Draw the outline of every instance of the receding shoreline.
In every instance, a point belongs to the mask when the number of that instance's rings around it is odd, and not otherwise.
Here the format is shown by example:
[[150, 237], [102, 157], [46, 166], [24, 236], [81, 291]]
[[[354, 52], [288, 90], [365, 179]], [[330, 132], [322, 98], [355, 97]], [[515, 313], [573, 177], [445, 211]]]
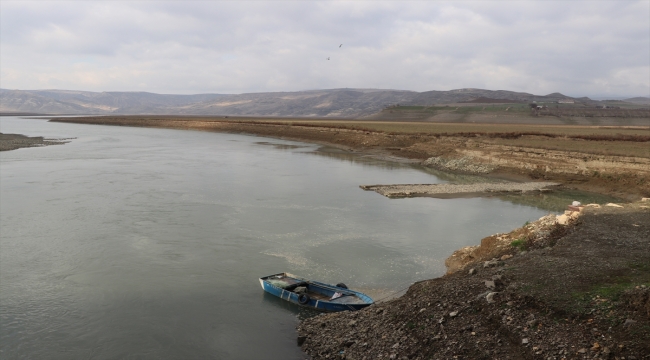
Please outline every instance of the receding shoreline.
[[7, 151], [14, 150], [22, 148], [31, 147], [39, 147], [53, 145], [61, 145], [70, 142], [66, 139], [59, 140], [55, 139], [45, 139], [42, 137], [29, 137], [24, 135], [18, 134], [6, 134], [0, 133], [0, 151]]
[[[104, 125], [150, 127], [240, 133], [315, 143], [393, 160], [402, 158], [411, 161], [424, 162], [443, 171], [470, 173], [477, 169], [488, 169], [480, 175], [501, 179], [514, 179], [518, 181], [548, 181], [561, 183], [566, 187], [609, 195], [630, 200], [650, 196], [650, 157], [610, 155], [576, 151], [576, 149], [597, 149], [609, 146], [630, 146], [629, 155], [647, 153], [650, 144], [643, 135], [621, 135], [624, 141], [597, 140], [605, 135], [598, 135], [592, 140], [565, 138], [556, 141], [568, 150], [543, 149], [519, 145], [501, 145], [493, 140], [493, 135], [480, 138], [480, 133], [465, 132], [472, 129], [471, 124], [448, 125], [434, 124], [444, 128], [461, 126], [462, 133], [412, 133], [410, 129], [420, 129], [421, 123], [414, 124], [396, 123], [403, 132], [377, 131], [367, 127], [369, 122], [342, 121], [322, 122], [325, 120], [249, 118], [235, 120], [222, 117], [127, 116], [96, 116], [92, 117], [54, 118], [49, 121]], [[496, 137], [504, 136], [505, 142], [510, 137], [529, 136], [531, 144], [546, 144], [547, 140], [539, 142], [536, 135], [521, 135], [525, 127], [513, 133], [496, 133]], [[593, 131], [588, 127], [549, 127], [545, 131]], [[594, 131], [624, 131], [594, 127]], [[649, 128], [629, 130], [645, 133]], [[480, 124], [480, 130], [490, 129], [488, 125]], [[384, 127], [391, 122], [382, 122]], [[502, 125], [494, 125], [498, 130]]]
[[[459, 359], [644, 359], [650, 352], [650, 257], [650, 201], [585, 208], [579, 216], [568, 215], [565, 224], [558, 223], [555, 216], [546, 217], [505, 234], [487, 236], [471, 251], [457, 251], [465, 255], [456, 271], [441, 277], [413, 284], [404, 296], [357, 312], [326, 314], [303, 320], [298, 329], [298, 342], [312, 359], [426, 359], [430, 358]], [[435, 163], [452, 164], [457, 172], [463, 172], [463, 163], [481, 164], [482, 158], [500, 166], [488, 177], [543, 180], [562, 183], [566, 186], [611, 194], [621, 194], [636, 201], [648, 193], [649, 159], [594, 154], [475, 144], [471, 137], [453, 136], [438, 138], [421, 135], [374, 133], [365, 129], [350, 129], [266, 122], [250, 123], [215, 120], [116, 118], [77, 118], [55, 120], [92, 124], [153, 127], [242, 133], [316, 143], [379, 157], [398, 157], [420, 162], [433, 157], [443, 159]], [[599, 169], [605, 176], [592, 174]]]

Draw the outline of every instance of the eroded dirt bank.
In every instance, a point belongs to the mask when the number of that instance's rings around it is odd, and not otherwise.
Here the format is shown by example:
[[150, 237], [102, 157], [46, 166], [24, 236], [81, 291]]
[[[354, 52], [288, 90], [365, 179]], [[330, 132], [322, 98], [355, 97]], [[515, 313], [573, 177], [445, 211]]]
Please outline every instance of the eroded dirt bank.
[[522, 146], [507, 146], [481, 142], [479, 137], [441, 136], [433, 134], [400, 134], [353, 129], [327, 127], [300, 123], [264, 121], [233, 121], [221, 118], [185, 118], [163, 117], [121, 116], [117, 117], [92, 117], [58, 118], [51, 121], [110, 125], [169, 128], [242, 133], [326, 144], [353, 151], [425, 161], [427, 165], [449, 171], [488, 174], [492, 176], [553, 181], [582, 190], [604, 193], [633, 200], [645, 196], [650, 196], [650, 158], [630, 156], [601, 155], [570, 151], [551, 150]]
[[[565, 219], [565, 225], [558, 224], [554, 215], [505, 236], [497, 233], [492, 242], [508, 239], [501, 247], [490, 246], [492, 259], [483, 262], [480, 256], [448, 275], [414, 284], [404, 296], [390, 302], [373, 305], [361, 311], [320, 315], [303, 321], [298, 329], [303, 350], [314, 359], [643, 359], [650, 358], [650, 205], [650, 201], [616, 207], [586, 208], [581, 216]], [[521, 235], [519, 241], [508, 240]]]
[[0, 151], [4, 151], [15, 150], [20, 148], [31, 147], [36, 147], [52, 145], [60, 145], [69, 142], [65, 140], [45, 139], [42, 137], [28, 137], [23, 135], [17, 134], [6, 134], [0, 133]]

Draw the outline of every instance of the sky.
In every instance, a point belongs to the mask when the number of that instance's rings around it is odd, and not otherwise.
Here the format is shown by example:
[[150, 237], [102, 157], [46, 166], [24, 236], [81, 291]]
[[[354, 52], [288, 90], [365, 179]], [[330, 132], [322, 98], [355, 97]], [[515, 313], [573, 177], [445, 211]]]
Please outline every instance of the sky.
[[341, 88], [371, 88], [422, 91], [467, 88], [521, 91], [541, 95], [558, 92], [571, 96], [612, 97], [650, 96], [650, 0], [630, 1], [422, 1], [27, 1], [1, 0], [0, 5], [0, 87], [7, 89], [62, 89], [96, 91], [144, 91], [173, 94], [270, 92]]

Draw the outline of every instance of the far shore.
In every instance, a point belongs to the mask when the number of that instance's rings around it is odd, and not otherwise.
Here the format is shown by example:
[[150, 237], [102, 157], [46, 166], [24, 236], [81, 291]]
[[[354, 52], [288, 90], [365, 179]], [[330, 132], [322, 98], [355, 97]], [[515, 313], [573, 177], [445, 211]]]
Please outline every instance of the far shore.
[[7, 151], [14, 150], [22, 148], [31, 147], [37, 147], [53, 145], [59, 145], [64, 144], [69, 141], [63, 140], [49, 139], [45, 139], [39, 136], [37, 137], [29, 137], [24, 135], [18, 134], [6, 134], [0, 133], [0, 151]]
[[49, 121], [87, 124], [165, 128], [240, 133], [321, 144], [351, 152], [356, 152], [395, 161], [425, 162], [429, 166], [445, 171], [521, 181], [547, 181], [560, 183], [565, 187], [609, 195], [634, 201], [650, 195], [650, 127], [546, 126], [531, 124], [438, 124], [382, 121], [373, 121], [278, 118], [247, 118], [160, 116], [94, 116], [90, 117], [54, 118]]

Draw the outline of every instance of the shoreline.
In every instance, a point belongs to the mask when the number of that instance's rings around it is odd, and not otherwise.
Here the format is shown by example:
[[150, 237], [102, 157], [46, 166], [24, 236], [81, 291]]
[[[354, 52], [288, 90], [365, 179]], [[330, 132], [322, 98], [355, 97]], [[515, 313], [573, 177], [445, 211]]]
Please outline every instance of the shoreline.
[[54, 145], [62, 145], [68, 143], [70, 139], [63, 139], [59, 140], [55, 139], [44, 139], [42, 136], [30, 137], [20, 134], [8, 134], [0, 133], [0, 151], [9, 151], [18, 149], [22, 148], [35, 147], [40, 147]]
[[[612, 174], [623, 168], [623, 174], [635, 174], [634, 182], [620, 190], [628, 179], [621, 180], [622, 175], [604, 178], [589, 176], [587, 172], [569, 173], [534, 167], [502, 166], [482, 177], [523, 181], [532, 179], [560, 182], [566, 186], [610, 195], [615, 194], [636, 202], [598, 207], [594, 206], [553, 218], [546, 217], [505, 234], [495, 234], [481, 240], [479, 245], [458, 250], [445, 262], [450, 272], [444, 276], [412, 284], [404, 296], [354, 312], [326, 314], [302, 320], [298, 327], [298, 342], [312, 359], [332, 358], [349, 359], [418, 359], [439, 358], [472, 359], [650, 359], [650, 276], [650, 201], [637, 201], [648, 192], [646, 173], [634, 173], [636, 166], [645, 164], [646, 159], [634, 160], [600, 156]], [[420, 163], [433, 157], [441, 159], [438, 163], [461, 168], [469, 151], [476, 151], [469, 140], [456, 137], [437, 139], [432, 143], [421, 142], [415, 135], [378, 134], [358, 129], [339, 129], [281, 124], [243, 124], [235, 122], [159, 120], [130, 118], [75, 118], [63, 121], [92, 124], [151, 127], [239, 133], [313, 143], [387, 160], [402, 159], [406, 162]], [[558, 169], [565, 170], [592, 155], [565, 153], [567, 160], [552, 152], [550, 163], [559, 162]], [[502, 152], [535, 160], [540, 152], [506, 147]], [[461, 156], [455, 152], [454, 145], [462, 148]], [[481, 161], [464, 162], [473, 166]], [[474, 159], [482, 159], [481, 154], [475, 154]]]
[[203, 118], [128, 116], [103, 116], [94, 117], [54, 118], [49, 121], [104, 125], [148, 127], [223, 132], [246, 134], [319, 144], [350, 152], [359, 153], [385, 160], [418, 163], [444, 171], [463, 174], [477, 174], [491, 178], [522, 182], [527, 181], [545, 181], [558, 182], [568, 188], [609, 195], [631, 201], [650, 196], [650, 158], [613, 155], [599, 155], [566, 150], [554, 150], [517, 146], [506, 146], [477, 142], [476, 137], [430, 135], [419, 133], [394, 133], [375, 131], [354, 126], [349, 127], [331, 126], [315, 120], [295, 119], [275, 120], [263, 119], [258, 121], [248, 120], [243, 121], [226, 119], [222, 117]]
[[[389, 301], [372, 305], [360, 311], [322, 314], [302, 321], [298, 327], [298, 344], [313, 359], [519, 359], [650, 359], [650, 258], [650, 200], [641, 202], [603, 206], [593, 205], [559, 216], [549, 215], [506, 234], [496, 234], [483, 239], [480, 245], [459, 250], [454, 255], [465, 257], [464, 262], [450, 257], [456, 267], [444, 276], [412, 284], [405, 295]], [[633, 230], [621, 232], [620, 226], [628, 226]], [[594, 230], [601, 236], [594, 239]]]

